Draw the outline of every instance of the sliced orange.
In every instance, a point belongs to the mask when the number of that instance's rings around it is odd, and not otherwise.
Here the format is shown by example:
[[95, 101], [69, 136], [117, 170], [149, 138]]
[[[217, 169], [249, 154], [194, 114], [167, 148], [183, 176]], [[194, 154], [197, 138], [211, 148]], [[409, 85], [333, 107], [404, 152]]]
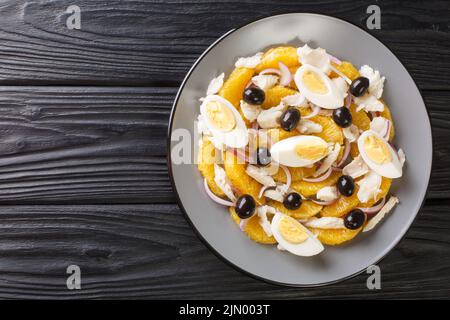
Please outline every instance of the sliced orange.
[[[265, 232], [261, 226], [259, 222], [260, 220], [259, 216], [255, 215], [253, 217], [249, 218], [249, 220], [245, 226], [244, 231], [250, 239], [258, 243], [265, 244], [276, 244], [277, 242], [273, 236], [268, 236]], [[229, 210], [232, 218], [235, 223], [239, 225], [241, 220], [236, 213], [233, 207], [230, 207]]]
[[209, 187], [212, 192], [216, 195], [220, 197], [225, 197], [225, 195], [221, 189], [217, 185], [214, 180], [215, 175], [214, 168], [215, 158], [215, 154], [216, 150], [214, 146], [207, 138], [203, 138], [199, 151], [198, 156], [198, 168], [201, 173], [206, 180]]
[[219, 95], [226, 99], [231, 103], [239, 110], [240, 108], [240, 102], [242, 99], [244, 90], [249, 81], [251, 80], [254, 74], [254, 70], [249, 68], [235, 68], [232, 72], [228, 78], [224, 83], [220, 91], [219, 90]]
[[310, 120], [319, 124], [322, 126], [322, 131], [319, 133], [312, 134], [319, 137], [330, 143], [336, 143], [343, 144], [344, 140], [344, 136], [341, 128], [335, 123], [331, 117], [319, 115], [310, 119]]
[[308, 200], [304, 200], [299, 208], [294, 210], [290, 210], [284, 207], [285, 206], [281, 203], [276, 201], [269, 201], [268, 205], [273, 207], [279, 211], [296, 219], [307, 219], [314, 216], [318, 214], [322, 208], [323, 207], [313, 202]]
[[281, 47], [271, 48], [263, 55], [262, 60], [256, 68], [256, 72], [260, 72], [265, 69], [270, 68], [279, 68], [279, 62], [281, 62], [287, 66], [288, 68], [298, 66], [300, 65], [298, 58], [297, 51], [296, 47], [283, 46]]
[[232, 185], [240, 194], [240, 195], [247, 194], [251, 195], [259, 205], [263, 205], [265, 201], [264, 197], [258, 199], [259, 192], [262, 186], [262, 185], [252, 178], [246, 173], [246, 164], [242, 163], [238, 159], [234, 153], [230, 151], [226, 151], [225, 155], [224, 166], [227, 177]]
[[[351, 80], [353, 80], [360, 76], [359, 72], [351, 63], [347, 61], [343, 61], [342, 64], [338, 65], [334, 63], [332, 63], [333, 66]], [[339, 76], [336, 73], [332, 71], [330, 75], [331, 78], [335, 78]]]
[[325, 206], [324, 207], [321, 213], [322, 216], [327, 217], [341, 217], [348, 213], [349, 212], [359, 204], [359, 200], [357, 196], [357, 192], [356, 189], [353, 195], [349, 197], [343, 196], [341, 195], [337, 201], [332, 204]]
[[[316, 169], [315, 167], [308, 168], [304, 167], [289, 167], [289, 169], [291, 176], [292, 182], [294, 182], [301, 181], [304, 177], [308, 177], [312, 176]], [[275, 175], [272, 176], [276, 182], [285, 183], [287, 182], [287, 178], [285, 173], [283, 169], [280, 168]]]
[[357, 157], [360, 153], [356, 142], [352, 142], [354, 143], [351, 143], [350, 154], [353, 159]]
[[326, 245], [338, 245], [350, 240], [354, 238], [362, 229], [351, 230], [346, 228], [338, 229], [325, 229], [311, 228], [310, 230], [315, 234], [316, 234], [319, 241]]
[[352, 123], [358, 127], [360, 129], [364, 131], [368, 130], [370, 128], [370, 124], [371, 120], [367, 114], [364, 110], [356, 111], [357, 106], [353, 103], [350, 107], [350, 111], [352, 116]]
[[281, 101], [284, 97], [298, 93], [296, 90], [278, 85], [277, 85], [265, 91], [265, 99], [262, 105], [263, 110], [264, 109], [268, 109], [275, 106], [279, 105]]
[[291, 188], [306, 197], [312, 196], [316, 194], [318, 191], [324, 187], [329, 186], [335, 185], [337, 181], [341, 174], [338, 172], [333, 172], [328, 178], [320, 182], [312, 182], [300, 181], [292, 183]]

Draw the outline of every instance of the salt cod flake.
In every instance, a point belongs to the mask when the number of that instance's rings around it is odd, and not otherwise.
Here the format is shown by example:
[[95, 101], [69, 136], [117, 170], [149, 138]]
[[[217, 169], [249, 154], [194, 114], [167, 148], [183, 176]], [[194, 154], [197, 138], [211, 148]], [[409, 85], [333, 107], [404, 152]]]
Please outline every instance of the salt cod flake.
[[235, 64], [235, 67], [240, 68], [238, 67], [253, 68], [251, 69], [256, 68], [256, 67], [261, 61], [263, 53], [261, 51], [253, 56], [249, 57], [242, 57], [237, 60]]
[[399, 203], [399, 199], [395, 196], [391, 196], [390, 198], [385, 204], [382, 208], [366, 225], [362, 231], [363, 232], [367, 232], [373, 229], [385, 216], [388, 213], [393, 209], [395, 205]]
[[217, 77], [211, 80], [211, 81], [207, 89], [207, 95], [213, 95], [219, 92], [223, 85], [224, 81], [224, 72]]

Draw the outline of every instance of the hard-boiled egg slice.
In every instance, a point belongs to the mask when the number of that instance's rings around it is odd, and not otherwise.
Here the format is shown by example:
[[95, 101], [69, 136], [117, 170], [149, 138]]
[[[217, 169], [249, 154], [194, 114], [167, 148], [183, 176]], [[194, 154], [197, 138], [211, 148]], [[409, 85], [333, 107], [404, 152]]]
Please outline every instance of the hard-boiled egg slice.
[[271, 224], [271, 230], [274, 237], [281, 246], [283, 248], [293, 254], [300, 256], [311, 256], [316, 255], [323, 251], [324, 248], [320, 241], [306, 228], [296, 220], [284, 214], [277, 212], [273, 218]]
[[397, 154], [390, 144], [377, 133], [371, 130], [364, 131], [358, 139], [358, 147], [361, 155], [364, 161], [369, 167], [371, 169], [380, 175], [389, 178], [398, 178], [402, 176], [402, 165]]
[[271, 147], [270, 152], [273, 160], [283, 165], [294, 167], [303, 167], [311, 165], [328, 155], [329, 151], [327, 142], [319, 137], [306, 135], [300, 135], [285, 139], [284, 139], [276, 143]]
[[342, 107], [344, 104], [344, 94], [328, 76], [321, 70], [311, 65], [305, 64], [300, 67], [297, 71], [294, 78], [296, 84], [300, 91], [305, 97], [309, 101], [325, 109], [334, 109]]
[[200, 108], [201, 114], [214, 138], [220, 142], [232, 148], [241, 148], [246, 146], [248, 142], [247, 128], [241, 116], [235, 107], [227, 100], [217, 95], [210, 95], [205, 98]]

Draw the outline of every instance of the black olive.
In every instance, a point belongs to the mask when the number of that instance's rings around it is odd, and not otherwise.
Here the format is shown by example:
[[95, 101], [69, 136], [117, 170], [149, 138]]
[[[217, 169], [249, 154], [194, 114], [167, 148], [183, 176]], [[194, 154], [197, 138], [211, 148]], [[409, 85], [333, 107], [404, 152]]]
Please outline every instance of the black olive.
[[301, 115], [298, 109], [294, 108], [288, 108], [287, 110], [282, 113], [280, 120], [280, 124], [281, 128], [287, 131], [291, 131], [295, 129], [301, 118]]
[[291, 192], [293, 193], [289, 193], [285, 198], [283, 202], [284, 207], [290, 210], [294, 210], [298, 209], [301, 206], [302, 202], [301, 196], [297, 193], [295, 192]]
[[271, 156], [270, 151], [266, 148], [262, 147], [258, 147], [256, 153], [257, 164], [263, 166], [269, 165], [271, 162]]
[[243, 96], [243, 100], [249, 104], [256, 105], [260, 105], [264, 102], [265, 98], [265, 93], [261, 88], [254, 86], [250, 86], [244, 90]]
[[251, 217], [254, 213], [255, 211], [256, 205], [255, 201], [252, 196], [246, 194], [241, 196], [237, 199], [235, 210], [236, 214], [242, 219], [246, 219]]
[[343, 128], [347, 128], [348, 127], [352, 124], [352, 116], [348, 108], [344, 107], [340, 107], [342, 108], [335, 109], [333, 112], [333, 119], [335, 123], [339, 126]]
[[350, 197], [354, 193], [355, 189], [355, 184], [354, 179], [350, 176], [346, 175], [342, 175], [338, 180], [337, 183], [337, 187], [340, 193], [346, 197]]
[[352, 82], [349, 89], [350, 92], [353, 96], [358, 97], [362, 96], [367, 90], [369, 87], [369, 79], [365, 77], [359, 77], [352, 81]]
[[344, 217], [344, 225], [347, 229], [356, 230], [354, 229], [359, 229], [364, 223], [366, 219], [366, 215], [359, 209], [355, 209], [351, 211]]

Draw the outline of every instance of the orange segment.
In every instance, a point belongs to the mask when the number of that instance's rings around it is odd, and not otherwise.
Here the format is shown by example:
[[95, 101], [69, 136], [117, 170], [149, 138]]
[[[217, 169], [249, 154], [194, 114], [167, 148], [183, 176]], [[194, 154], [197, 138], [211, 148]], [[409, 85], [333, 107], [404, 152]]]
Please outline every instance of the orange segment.
[[[289, 172], [290, 170], [292, 182], [294, 182], [301, 181], [304, 177], [308, 177], [312, 176], [316, 169], [315, 167], [308, 168], [304, 167], [289, 167]], [[285, 183], [287, 182], [287, 178], [285, 173], [283, 169], [280, 168], [276, 174], [272, 176], [276, 182]]]
[[225, 155], [224, 166], [225, 171], [228, 178], [231, 184], [241, 195], [248, 194], [252, 196], [259, 205], [263, 205], [265, 202], [265, 198], [257, 198], [262, 185], [252, 178], [246, 173], [246, 164], [240, 163], [234, 153], [230, 151], [226, 151]]
[[[356, 78], [360, 75], [358, 70], [349, 62], [347, 61], [343, 61], [342, 64], [338, 65], [334, 63], [331, 63], [334, 67], [345, 75], [351, 80], [357, 79]], [[340, 76], [335, 73], [336, 72], [331, 72], [330, 77], [331, 78], [335, 78]]]
[[324, 207], [321, 213], [322, 216], [327, 217], [341, 217], [349, 212], [359, 204], [359, 200], [357, 196], [357, 191], [356, 189], [354, 193], [352, 196], [348, 197], [344, 196], [340, 196], [338, 200], [332, 204]]
[[273, 207], [278, 210], [278, 211], [290, 216], [295, 219], [307, 219], [318, 214], [322, 208], [323, 207], [313, 202], [308, 200], [304, 200], [299, 208], [295, 210], [292, 210], [286, 209], [282, 203], [275, 201], [269, 201], [268, 205]]
[[235, 68], [230, 75], [223, 85], [223, 86], [219, 92], [219, 95], [226, 99], [231, 103], [239, 110], [240, 108], [240, 100], [242, 100], [244, 90], [246, 86], [253, 76], [254, 74], [254, 70], [249, 68]]
[[272, 143], [273, 144], [279, 141], [295, 136], [299, 135], [299, 132], [296, 130], [290, 131], [286, 131], [280, 128], [271, 128], [273, 129], [268, 129], [266, 132], [267, 138], [269, 138]]
[[330, 143], [336, 143], [343, 144], [344, 136], [341, 128], [333, 121], [331, 117], [319, 115], [310, 119], [310, 120], [319, 124], [322, 126], [322, 132], [313, 134], [319, 137]]
[[281, 99], [287, 96], [292, 95], [298, 93], [296, 90], [285, 87], [278, 85], [277, 85], [265, 91], [265, 99], [262, 105], [263, 110], [264, 109], [269, 109], [269, 108], [277, 106], [281, 101]]
[[281, 62], [287, 66], [288, 68], [291, 67], [299, 66], [300, 64], [298, 59], [297, 50], [295, 47], [288, 47], [282, 46], [284, 47], [278, 47], [269, 49], [263, 56], [261, 62], [256, 68], [256, 72], [260, 72], [265, 69], [270, 68], [279, 68], [278, 62]]
[[[252, 216], [245, 226], [244, 231], [250, 239], [258, 243], [265, 244], [276, 244], [277, 242], [273, 236], [268, 236], [265, 232], [261, 226], [259, 222], [260, 218], [256, 215]], [[229, 210], [232, 218], [235, 223], [239, 225], [241, 220], [237, 215], [233, 207], [230, 207]]]
[[214, 168], [215, 158], [215, 154], [216, 150], [214, 146], [207, 138], [203, 138], [202, 143], [199, 150], [198, 157], [198, 168], [201, 173], [206, 180], [209, 187], [213, 193], [220, 197], [225, 197], [225, 195], [221, 189], [217, 185], [214, 180], [215, 175]]
[[356, 142], [352, 143], [351, 144], [350, 154], [353, 159], [357, 157], [360, 154], [359, 151], [358, 147]]
[[358, 127], [360, 129], [364, 131], [368, 130], [370, 128], [370, 124], [371, 120], [367, 114], [364, 110], [356, 111], [357, 105], [353, 104], [349, 107], [352, 117], [352, 123]]
[[354, 238], [359, 233], [361, 229], [352, 230], [344, 228], [340, 229], [325, 229], [311, 228], [310, 230], [315, 234], [316, 234], [319, 241], [326, 245], [338, 245], [350, 240]]
[[341, 174], [338, 172], [333, 172], [328, 178], [320, 182], [311, 182], [301, 181], [292, 183], [291, 188], [306, 197], [312, 196], [316, 194], [318, 191], [324, 187], [329, 186], [335, 185], [337, 181]]

